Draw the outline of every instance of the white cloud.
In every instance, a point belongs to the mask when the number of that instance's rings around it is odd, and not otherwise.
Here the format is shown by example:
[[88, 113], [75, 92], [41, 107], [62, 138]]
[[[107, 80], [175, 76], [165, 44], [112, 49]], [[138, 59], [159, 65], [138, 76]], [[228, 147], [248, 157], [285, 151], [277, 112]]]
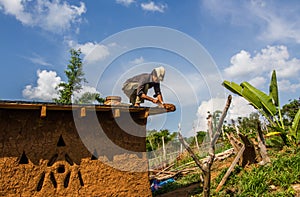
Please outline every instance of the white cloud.
[[160, 4], [156, 4], [152, 1], [148, 2], [150, 3], [141, 3], [141, 8], [146, 11], [159, 12], [164, 13], [164, 12], [167, 7], [167, 5]]
[[44, 58], [36, 54], [32, 54], [34, 55], [31, 57], [24, 57], [33, 63], [37, 65], [46, 66], [50, 66], [53, 64], [48, 63]]
[[67, 4], [66, 2], [60, 3], [60, 1], [58, 0], [53, 2], [41, 0], [38, 0], [39, 11], [38, 16], [40, 17], [38, 22], [37, 23], [42, 27], [47, 30], [54, 32], [58, 31], [56, 30], [64, 31], [70, 28], [72, 23], [80, 22], [80, 20], [79, 16], [86, 12], [85, 4], [81, 2], [79, 7], [72, 5]]
[[23, 91], [23, 97], [28, 99], [50, 101], [54, 98], [57, 98], [58, 94], [57, 90], [55, 89], [60, 82], [61, 82], [61, 78], [59, 77], [55, 71], [51, 71], [43, 70], [42, 71], [38, 70], [37, 73], [38, 78], [37, 81], [37, 86], [35, 87], [31, 85], [27, 85]]
[[299, 84], [293, 84], [288, 80], [282, 80], [278, 81], [278, 88], [280, 91], [291, 92], [293, 93], [297, 92], [297, 89], [300, 89], [300, 82], [297, 83]]
[[141, 57], [137, 58], [132, 61], [130, 61], [130, 64], [132, 64], [136, 65], [144, 63], [144, 59], [141, 55]]
[[[58, 98], [58, 92], [56, 88], [58, 84], [62, 82], [60, 77], [59, 77], [55, 71], [39, 70], [37, 72], [38, 79], [37, 80], [37, 84], [35, 87], [32, 85], [27, 85], [23, 91], [22, 92], [24, 98], [28, 99], [37, 100], [48, 101], [52, 101], [54, 97], [55, 98]], [[100, 93], [94, 87], [83, 85], [81, 90], [78, 92], [74, 92], [74, 97], [75, 99], [81, 97], [84, 93], [88, 92], [93, 93]]]
[[266, 82], [266, 78], [259, 76], [257, 77], [256, 77], [250, 80], [249, 83], [255, 87], [262, 87]]
[[[68, 44], [71, 48], [80, 49], [81, 49], [82, 54], [85, 56], [84, 61], [86, 61], [88, 64], [103, 60], [110, 55], [109, 49], [107, 46], [97, 43], [88, 42], [83, 44], [79, 44], [73, 41], [69, 41]], [[109, 46], [115, 46], [115, 43], [113, 43]]]
[[291, 40], [300, 43], [300, 24], [299, 19], [300, 21], [299, 9], [294, 9], [293, 5], [286, 6], [282, 4], [272, 7], [271, 4], [267, 4], [267, 6], [261, 7], [256, 7], [253, 11], [260, 20], [264, 22], [264, 28], [259, 38], [266, 40], [272, 41], [285, 40]]
[[213, 16], [218, 20], [222, 22], [229, 20], [230, 24], [241, 26], [257, 27], [258, 33], [257, 37], [260, 39], [270, 41], [274, 41], [291, 40], [289, 41], [300, 43], [300, 21], [299, 6], [298, 2], [288, 1], [290, 2], [272, 1], [255, 0], [249, 1], [244, 1], [237, 3], [233, 1], [213, 0], [203, 0], [202, 4], [205, 9], [210, 11]]
[[[202, 101], [199, 107], [198, 108], [197, 116], [198, 118], [196, 122], [196, 128], [197, 130], [206, 131], [208, 127], [207, 126], [207, 119], [208, 113], [207, 114], [208, 110], [211, 114], [217, 110], [223, 111], [224, 107], [225, 107], [226, 99], [220, 98], [213, 98], [207, 101]], [[235, 120], [239, 117], [246, 117], [251, 113], [256, 111], [253, 107], [249, 105], [247, 101], [243, 98], [238, 96], [233, 96], [231, 105], [228, 111], [228, 113], [225, 120], [229, 120], [233, 119]]]
[[297, 73], [291, 72], [290, 73], [290, 69], [296, 70], [292, 67], [297, 63], [300, 63], [300, 61], [295, 59], [289, 61], [289, 53], [286, 46], [279, 45], [281, 46], [268, 46], [257, 53], [252, 57], [250, 53], [246, 51], [242, 50], [231, 58], [231, 65], [224, 70], [225, 75], [228, 77], [238, 77], [236, 76], [242, 77], [251, 75], [255, 76], [263, 72], [268, 72], [274, 69], [279, 69], [282, 73], [286, 73], [284, 77], [289, 77]]
[[69, 29], [72, 25], [81, 21], [81, 15], [86, 12], [86, 8], [84, 3], [80, 1], [80, 6], [70, 5], [66, 1], [56, 0], [52, 1], [48, 0], [38, 0], [34, 1], [30, 0], [0, 0], [0, 6], [2, 11], [6, 14], [14, 16], [18, 20], [25, 25], [42, 27], [40, 28], [56, 33], [60, 33], [65, 31]]
[[[271, 74], [272, 70], [276, 70], [276, 73], [279, 80], [284, 79], [291, 82], [289, 83], [285, 83], [286, 85], [290, 84], [290, 88], [294, 89], [298, 86], [291, 83], [293, 79], [298, 79], [300, 72], [300, 59], [294, 58], [291, 59], [288, 50], [286, 46], [280, 46], [268, 46], [257, 53], [253, 56], [248, 52], [243, 50], [231, 58], [231, 65], [224, 69], [224, 74], [226, 79], [232, 81], [250, 81], [255, 86], [263, 87], [261, 86], [265, 84], [266, 79], [270, 79]], [[288, 90], [288, 87], [281, 90], [283, 91]]]
[[132, 4], [133, 3], [135, 3], [135, 0], [116, 0], [116, 3], [121, 4], [125, 6], [128, 6]]
[[31, 14], [25, 12], [25, 8], [24, 3], [26, 3], [26, 1], [20, 0], [0, 0], [0, 4], [1, 10], [3, 10], [5, 14], [11, 15], [15, 16], [17, 20], [18, 20], [24, 24], [30, 24], [33, 19], [32, 18]]

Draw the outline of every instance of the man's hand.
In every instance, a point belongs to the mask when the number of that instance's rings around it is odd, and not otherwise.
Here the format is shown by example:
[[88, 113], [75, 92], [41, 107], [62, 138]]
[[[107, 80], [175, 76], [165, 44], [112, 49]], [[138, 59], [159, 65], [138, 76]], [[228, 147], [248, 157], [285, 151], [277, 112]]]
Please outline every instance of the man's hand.
[[160, 107], [163, 108], [164, 107], [162, 102], [157, 99], [153, 99], [153, 101], [152, 102], [156, 104]]

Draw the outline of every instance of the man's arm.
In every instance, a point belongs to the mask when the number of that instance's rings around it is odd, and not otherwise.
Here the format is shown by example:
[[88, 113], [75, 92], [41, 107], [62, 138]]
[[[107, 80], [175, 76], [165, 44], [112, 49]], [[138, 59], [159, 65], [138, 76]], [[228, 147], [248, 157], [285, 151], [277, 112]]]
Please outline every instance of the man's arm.
[[157, 99], [155, 99], [146, 95], [147, 94], [143, 94], [142, 93], [141, 98], [144, 99], [148, 100], [154, 103], [159, 105], [159, 106], [163, 107], [163, 99], [160, 93], [157, 97]]
[[157, 94], [157, 99], [159, 104], [161, 105], [165, 102], [163, 102], [163, 98], [161, 94], [159, 94], [158, 96]]

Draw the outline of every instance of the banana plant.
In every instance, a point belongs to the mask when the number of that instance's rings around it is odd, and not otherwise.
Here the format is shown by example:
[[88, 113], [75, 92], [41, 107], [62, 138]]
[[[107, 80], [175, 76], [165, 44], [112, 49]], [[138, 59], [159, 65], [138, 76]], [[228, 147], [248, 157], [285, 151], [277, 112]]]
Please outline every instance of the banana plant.
[[247, 82], [243, 82], [239, 85], [234, 82], [230, 82], [225, 80], [222, 84], [223, 86], [232, 92], [244, 98], [256, 109], [270, 122], [272, 128], [277, 132], [269, 133], [270, 137], [272, 135], [279, 134], [285, 144], [288, 144], [288, 139], [290, 142], [294, 141], [299, 138], [298, 133], [299, 130], [300, 108], [293, 122], [293, 126], [289, 129], [285, 128], [285, 127], [281, 113], [280, 106], [278, 90], [276, 72], [277, 71], [273, 70], [270, 84], [269, 89], [269, 94], [264, 93]]

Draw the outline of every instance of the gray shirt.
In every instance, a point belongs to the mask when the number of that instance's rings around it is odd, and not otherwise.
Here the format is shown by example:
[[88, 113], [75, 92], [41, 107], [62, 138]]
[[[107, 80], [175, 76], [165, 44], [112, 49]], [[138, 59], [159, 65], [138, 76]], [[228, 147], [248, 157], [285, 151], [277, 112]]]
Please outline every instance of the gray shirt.
[[161, 95], [160, 84], [160, 83], [153, 82], [151, 74], [143, 73], [144, 74], [137, 75], [127, 80], [126, 80], [125, 84], [128, 83], [138, 83], [137, 91], [137, 95], [140, 96], [143, 94], [147, 94], [144, 91], [145, 85], [149, 84], [149, 88], [154, 88], [155, 95], [153, 96], [156, 97], [157, 95]]

